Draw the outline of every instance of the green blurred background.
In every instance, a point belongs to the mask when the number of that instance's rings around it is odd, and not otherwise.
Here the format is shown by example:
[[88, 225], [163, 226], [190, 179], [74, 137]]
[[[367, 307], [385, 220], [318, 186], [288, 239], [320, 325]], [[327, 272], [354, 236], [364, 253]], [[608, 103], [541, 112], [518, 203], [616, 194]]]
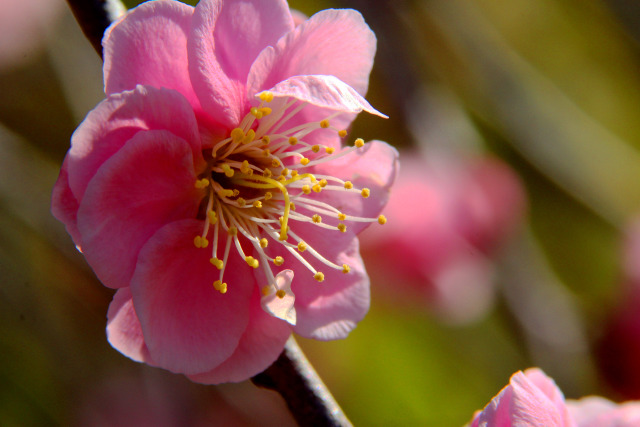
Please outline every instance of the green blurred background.
[[[326, 343], [299, 339], [301, 346], [355, 425], [463, 425], [498, 392], [514, 371], [537, 365], [555, 379], [568, 398], [597, 393], [615, 399], [619, 397], [599, 380], [589, 348], [618, 297], [621, 278], [621, 244], [627, 224], [640, 210], [640, 6], [632, 0], [491, 0], [290, 1], [290, 6], [308, 15], [330, 6], [359, 8], [378, 36], [379, 48], [368, 100], [391, 119], [359, 118], [352, 133], [367, 139], [383, 139], [402, 149], [428, 143], [432, 133], [420, 126], [427, 117], [451, 136], [462, 130], [473, 133], [475, 149], [490, 152], [507, 161], [522, 178], [530, 202], [524, 229], [504, 250], [497, 261], [499, 294], [494, 308], [482, 320], [466, 326], [446, 325], [418, 307], [397, 306], [382, 298], [374, 282], [371, 312], [346, 340]], [[105, 336], [106, 311], [112, 294], [95, 277], [49, 209], [50, 193], [74, 128], [103, 97], [100, 59], [86, 41], [62, 0], [1, 1], [1, 28], [2, 40], [19, 51], [0, 59], [0, 425], [285, 425], [293, 423], [278, 395], [247, 383], [216, 386], [194, 385], [182, 377], [132, 362], [110, 347]], [[40, 3], [55, 5], [45, 14]]]

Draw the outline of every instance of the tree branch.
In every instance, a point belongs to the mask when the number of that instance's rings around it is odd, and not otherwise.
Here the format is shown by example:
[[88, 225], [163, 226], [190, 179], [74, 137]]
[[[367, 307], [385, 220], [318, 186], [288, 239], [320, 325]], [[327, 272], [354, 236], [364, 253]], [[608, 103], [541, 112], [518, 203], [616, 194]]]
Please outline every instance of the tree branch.
[[274, 390], [281, 394], [297, 422], [301, 425], [308, 426], [348, 426], [352, 425], [302, 352], [294, 338], [290, 337], [285, 346], [284, 350], [277, 360], [268, 368], [264, 372], [253, 377], [252, 382], [259, 386]]
[[83, 32], [102, 59], [102, 47], [101, 43], [104, 32], [110, 24], [116, 20], [127, 10], [120, 0], [66, 0]]

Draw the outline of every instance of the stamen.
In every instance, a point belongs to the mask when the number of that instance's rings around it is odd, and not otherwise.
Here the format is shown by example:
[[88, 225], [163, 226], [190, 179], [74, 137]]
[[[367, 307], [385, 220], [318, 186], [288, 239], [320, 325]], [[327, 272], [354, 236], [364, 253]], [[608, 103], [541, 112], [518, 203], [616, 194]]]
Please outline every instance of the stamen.
[[317, 272], [316, 274], [315, 272], [314, 279], [320, 282], [324, 281], [324, 274], [321, 272]]
[[224, 283], [220, 280], [216, 280], [213, 284], [214, 288], [222, 294], [225, 294], [227, 291], [227, 283]]

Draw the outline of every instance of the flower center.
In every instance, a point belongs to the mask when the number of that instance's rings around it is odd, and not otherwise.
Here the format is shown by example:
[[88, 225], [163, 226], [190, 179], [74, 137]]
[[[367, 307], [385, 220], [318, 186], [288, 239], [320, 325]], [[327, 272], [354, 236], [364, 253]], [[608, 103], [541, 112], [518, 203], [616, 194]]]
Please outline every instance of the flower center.
[[[347, 232], [346, 222], [386, 222], [386, 217], [368, 218], [347, 215], [331, 205], [313, 196], [324, 191], [359, 193], [364, 199], [370, 196], [370, 189], [355, 187], [352, 183], [333, 176], [318, 175], [307, 172], [313, 166], [339, 158], [364, 146], [363, 139], [357, 139], [354, 145], [337, 153], [333, 147], [308, 144], [304, 138], [314, 131], [334, 132], [344, 138], [348, 132], [332, 127], [330, 121], [337, 113], [318, 122], [312, 122], [284, 129], [286, 123], [308, 104], [294, 99], [275, 99], [269, 91], [259, 94], [260, 106], [251, 108], [238, 127], [232, 130], [227, 138], [217, 142], [206, 156], [209, 160], [206, 172], [196, 181], [195, 186], [203, 191], [204, 223], [202, 233], [193, 239], [197, 248], [207, 248], [212, 238], [212, 252], [210, 261], [219, 271], [219, 277], [212, 286], [221, 293], [226, 293], [228, 284], [223, 281], [226, 264], [233, 250], [252, 268], [263, 267], [268, 284], [261, 289], [264, 295], [274, 293], [282, 299], [285, 292], [277, 287], [270, 263], [279, 267], [287, 264], [283, 256], [269, 256], [269, 244], [281, 244], [291, 256], [301, 262], [319, 283], [324, 280], [324, 273], [315, 269], [307, 259], [314, 258], [327, 267], [349, 273], [350, 266], [334, 264], [294, 233], [297, 226], [310, 225], [332, 232]], [[240, 236], [251, 244], [255, 256], [247, 255]], [[218, 243], [221, 238], [226, 238], [223, 251], [219, 251]]]

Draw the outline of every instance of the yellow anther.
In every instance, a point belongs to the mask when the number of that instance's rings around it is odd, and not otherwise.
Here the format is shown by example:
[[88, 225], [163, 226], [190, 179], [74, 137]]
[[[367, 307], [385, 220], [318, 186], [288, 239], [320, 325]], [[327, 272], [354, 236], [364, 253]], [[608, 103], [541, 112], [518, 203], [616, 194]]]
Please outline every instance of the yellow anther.
[[222, 189], [217, 192], [218, 196], [223, 198], [226, 197], [230, 197], [234, 196], [234, 191], [229, 189]]
[[265, 168], [263, 172], [263, 176], [268, 178], [272, 176], [272, 171], [270, 169], [266, 168]]
[[251, 256], [247, 256], [245, 259], [246, 263], [251, 267], [256, 268], [258, 268], [259, 264], [259, 261], [253, 257]]
[[282, 299], [286, 296], [286, 292], [283, 290], [281, 289], [276, 292], [276, 296], [281, 299]]
[[276, 168], [281, 166], [279, 159], [275, 158], [273, 158], [271, 163], [272, 167]]
[[323, 188], [326, 187], [326, 186], [328, 183], [326, 179], [322, 179], [319, 181], [319, 185]]
[[312, 221], [315, 223], [320, 223], [321, 221], [322, 220], [320, 215], [316, 214], [315, 213], [312, 217]]
[[249, 143], [253, 141], [255, 137], [255, 131], [252, 129], [250, 129], [246, 134], [242, 141], [243, 144], [245, 144]]
[[262, 202], [258, 200], [257, 200], [253, 202], [253, 207], [258, 208], [262, 208]]
[[221, 280], [216, 280], [213, 284], [214, 288], [222, 294], [225, 294], [227, 291], [227, 284], [222, 282]]
[[249, 164], [248, 160], [244, 160], [241, 165], [240, 170], [242, 173], [247, 174], [252, 170], [249, 165]]
[[236, 143], [242, 141], [245, 136], [245, 135], [244, 131], [240, 128], [236, 128], [231, 131], [231, 137], [233, 142]]
[[298, 176], [299, 172], [296, 170], [291, 170], [290, 173], [291, 177], [293, 178], [297, 176]]
[[209, 219], [210, 224], [216, 224], [218, 220], [218, 218], [216, 212], [212, 210], [209, 210], [207, 213], [208, 221]]
[[237, 197], [239, 194], [239, 190], [237, 189], [233, 189], [232, 191], [232, 195], [235, 197]]
[[234, 171], [229, 165], [225, 163], [221, 167], [226, 177], [231, 177], [234, 175]]
[[363, 147], [365, 143], [363, 139], [361, 138], [357, 138], [354, 143], [355, 147], [359, 148]]
[[262, 248], [266, 248], [268, 245], [268, 240], [265, 238], [261, 238], [259, 241], [260, 247]]
[[240, 207], [244, 207], [246, 204], [246, 200], [244, 198], [240, 197], [236, 200], [237, 202]]
[[266, 192], [264, 196], [264, 200], [266, 201], [270, 200], [273, 196], [271, 192]]
[[281, 266], [284, 262], [284, 258], [281, 256], [276, 256], [274, 259], [273, 263], [277, 266]]
[[221, 260], [217, 258], [214, 257], [210, 259], [210, 263], [215, 266], [218, 270], [221, 270], [223, 268], [224, 264], [225, 263]]
[[196, 248], [205, 248], [208, 246], [208, 242], [209, 243], [207, 239], [201, 236], [198, 236], [194, 237], [194, 244]]
[[338, 133], [341, 138], [345, 138], [343, 137], [347, 136], [347, 130], [340, 130]]
[[382, 225], [383, 225], [387, 222], [387, 218], [383, 215], [380, 215], [378, 218], [378, 223]]
[[272, 109], [268, 107], [263, 107], [259, 109], [259, 112], [263, 114], [262, 115], [263, 117], [268, 115], [272, 113]]
[[361, 194], [364, 198], [368, 198], [370, 195], [370, 190], [367, 188], [363, 188], [361, 192]]
[[250, 113], [258, 119], [262, 118], [262, 112], [260, 112], [258, 108], [254, 107], [253, 106], [250, 110]]
[[313, 145], [311, 148], [311, 149], [314, 153], [318, 153], [320, 150], [320, 146], [318, 145]]
[[347, 228], [346, 225], [343, 223], [339, 223], [337, 226], [337, 227], [339, 231], [344, 233], [344, 231], [345, 233]]
[[269, 91], [265, 91], [259, 94], [260, 101], [261, 100], [265, 102], [271, 102], [273, 99], [273, 93]]
[[311, 161], [307, 158], [304, 157], [300, 159], [300, 164], [305, 165], [306, 165]]
[[333, 154], [335, 150], [335, 148], [333, 147], [326, 147], [325, 150], [327, 154]]
[[310, 194], [311, 190], [310, 186], [305, 184], [305, 185], [302, 186], [302, 190], [304, 194]]
[[205, 178], [201, 179], [200, 179], [195, 182], [195, 188], [200, 189], [201, 189], [205, 188], [209, 186], [209, 180]]
[[330, 125], [329, 120], [325, 119], [321, 121], [320, 122], [320, 127], [324, 129], [329, 128]]
[[289, 169], [285, 167], [281, 172], [281, 176], [285, 176], [286, 177], [289, 173]]
[[286, 176], [280, 175], [279, 177], [278, 175], [277, 181], [281, 182], [282, 183], [286, 183], [287, 179]]
[[343, 267], [342, 272], [346, 274], [350, 272], [350, 266], [346, 265], [348, 264], [343, 264]]
[[307, 244], [302, 241], [298, 243], [297, 248], [300, 252], [304, 252], [307, 248]]
[[292, 146], [297, 144], [298, 143], [298, 139], [295, 137], [290, 137], [288, 140], [289, 144], [292, 145]]
[[295, 211], [296, 209], [295, 203], [291, 202], [290, 205], [290, 210]]
[[324, 280], [324, 274], [321, 272], [317, 272], [316, 274], [315, 272], [314, 279], [319, 282], [325, 281]]
[[[268, 135], [264, 135], [261, 139], [263, 143], [268, 145], [270, 142], [270, 137]], [[270, 151], [268, 150], [264, 150], [265, 154], [268, 155], [270, 154]]]
[[340, 213], [338, 214], [338, 218], [341, 222], [342, 221], [346, 220], [346, 215], [342, 213]]
[[228, 234], [231, 236], [236, 236], [238, 233], [238, 229], [234, 226], [230, 226], [228, 230]]
[[271, 286], [267, 285], [266, 285], [261, 288], [261, 292], [263, 296], [268, 296], [270, 294], [271, 290]]
[[315, 184], [312, 188], [313, 191], [317, 193], [318, 193], [322, 190], [322, 186], [318, 184]]
[[348, 181], [347, 180], [344, 184], [344, 188], [348, 190], [353, 188], [353, 186], [352, 182]]

